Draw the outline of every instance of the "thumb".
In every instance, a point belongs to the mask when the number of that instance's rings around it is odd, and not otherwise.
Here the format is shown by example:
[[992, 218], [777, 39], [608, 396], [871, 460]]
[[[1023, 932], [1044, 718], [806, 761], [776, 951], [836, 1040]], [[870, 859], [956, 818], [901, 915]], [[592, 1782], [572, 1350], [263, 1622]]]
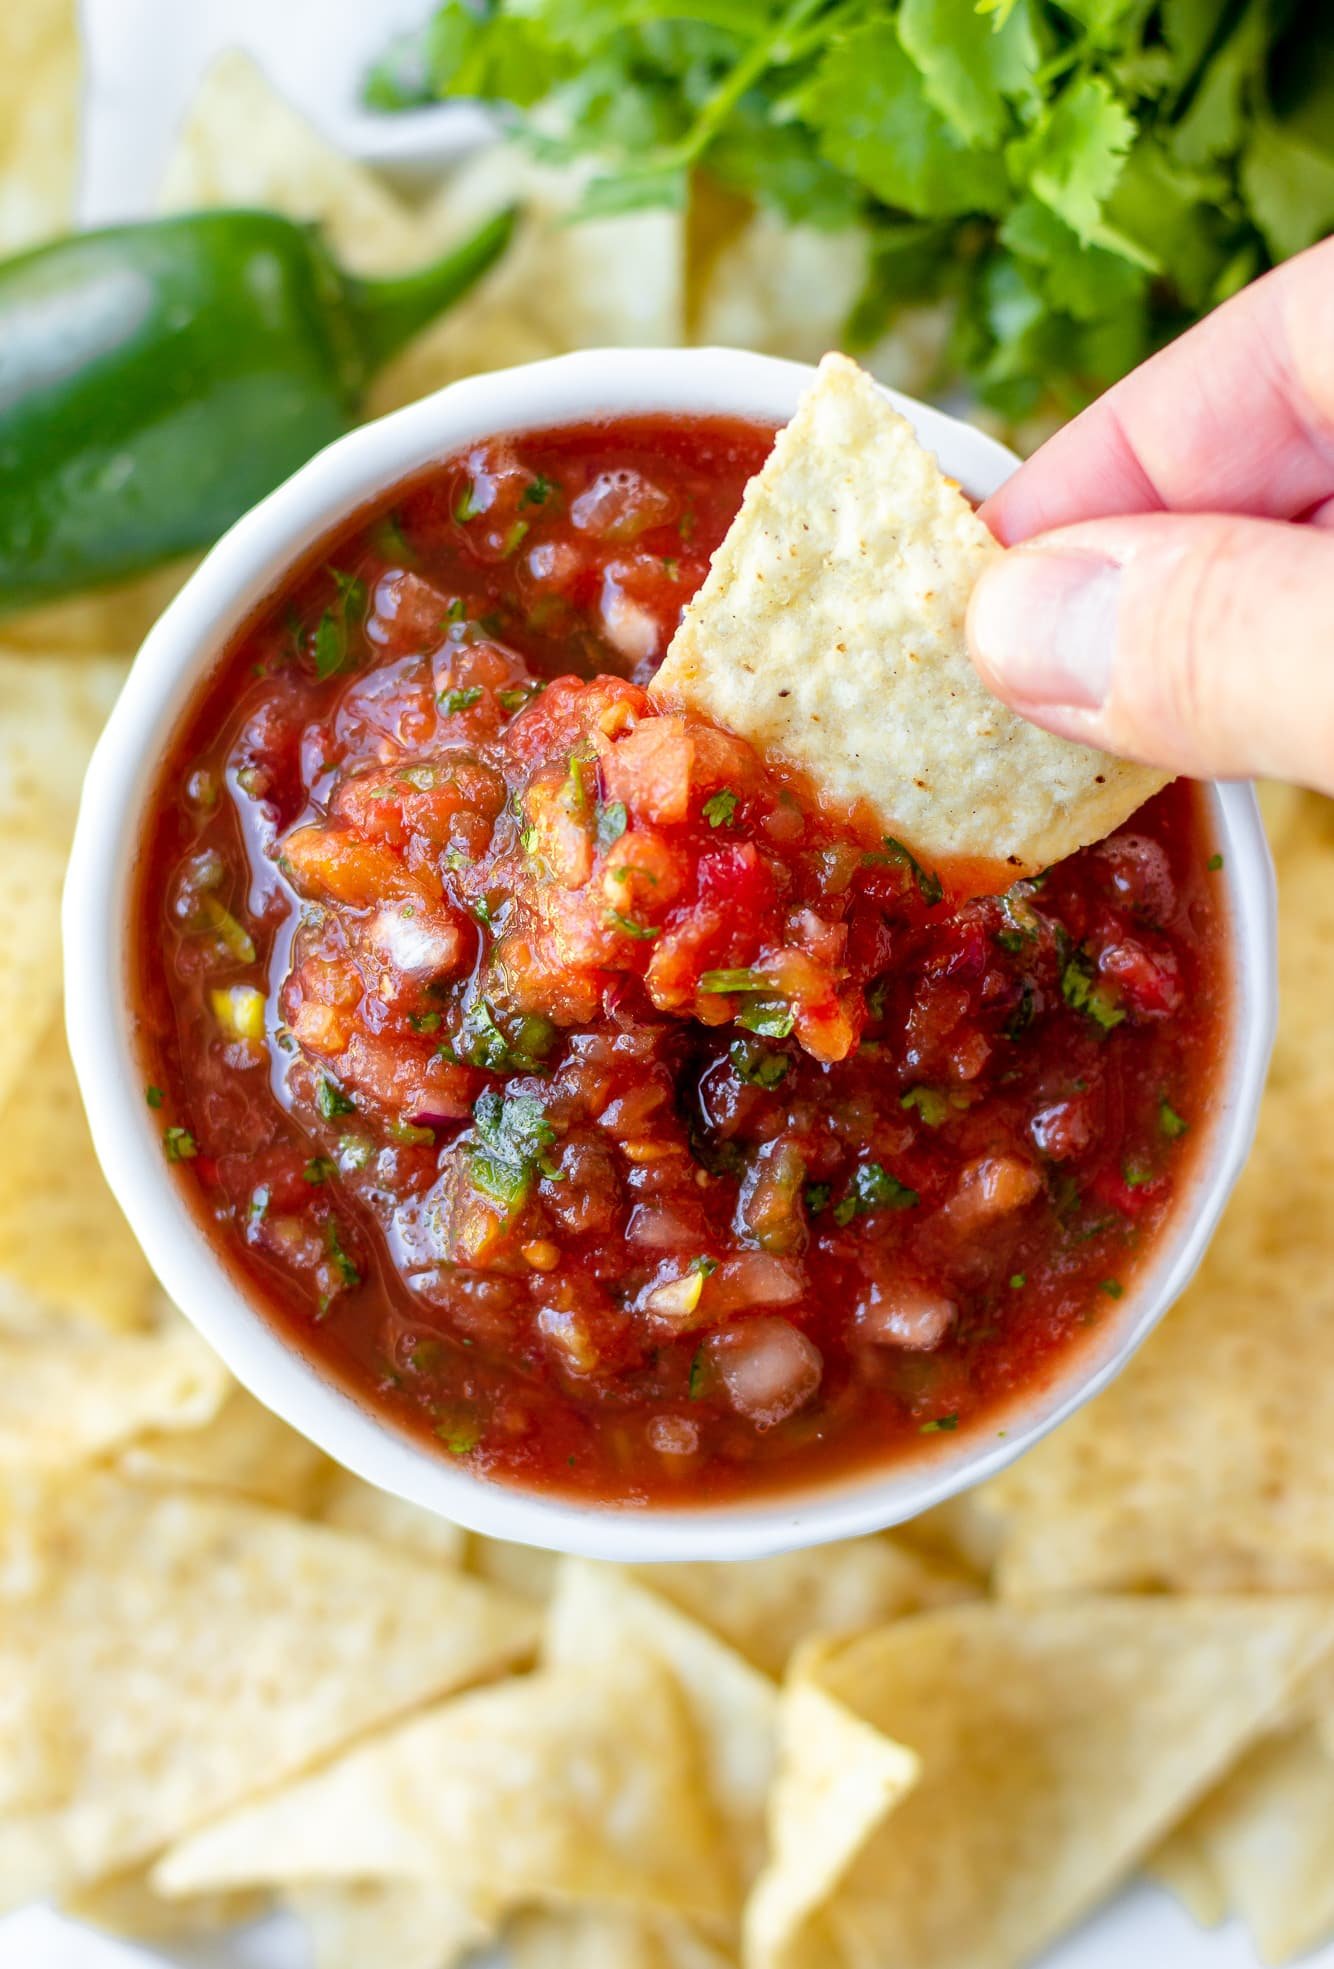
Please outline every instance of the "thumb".
[[1196, 777], [1278, 776], [1334, 793], [1334, 533], [1321, 528], [1226, 516], [1161, 514], [1077, 524], [1030, 540], [996, 559], [976, 585], [967, 620], [973, 660], [987, 685], [1022, 715], [1064, 736]]

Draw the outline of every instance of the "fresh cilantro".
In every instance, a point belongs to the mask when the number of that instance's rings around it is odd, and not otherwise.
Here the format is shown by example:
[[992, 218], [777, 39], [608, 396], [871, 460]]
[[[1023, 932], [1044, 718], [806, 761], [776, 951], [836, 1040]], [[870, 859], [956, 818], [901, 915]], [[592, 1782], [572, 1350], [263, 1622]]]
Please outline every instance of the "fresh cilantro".
[[932, 1419], [921, 1425], [920, 1433], [954, 1432], [958, 1428], [959, 1418], [957, 1413], [950, 1413]]
[[352, 1289], [361, 1284], [361, 1274], [346, 1252], [342, 1240], [342, 1232], [338, 1221], [331, 1217], [326, 1221], [324, 1239], [325, 1251], [345, 1288]]
[[599, 851], [604, 853], [625, 833], [627, 825], [627, 810], [624, 802], [616, 801], [598, 807], [596, 823], [596, 841]]
[[1127, 1162], [1122, 1168], [1122, 1178], [1128, 1188], [1133, 1189], [1146, 1186], [1155, 1180], [1154, 1170], [1143, 1165]]
[[[974, 392], [1015, 418], [1040, 404], [1066, 413], [1268, 265], [1334, 230], [1334, 152], [1321, 7], [1198, 0], [728, 0], [677, 8], [653, 0], [443, 0], [420, 33], [394, 38], [365, 80], [366, 101], [384, 112], [443, 97], [489, 102], [541, 158], [591, 165], [584, 213], [684, 207], [697, 173], [783, 221], [855, 240], [867, 274], [842, 332], [845, 347], [874, 346], [906, 307], [944, 303], [955, 319], [935, 389], [961, 370]], [[477, 510], [471, 481], [455, 507], [462, 520]]]
[[1062, 969], [1061, 988], [1064, 999], [1073, 1009], [1083, 1012], [1104, 1032], [1109, 1031], [1122, 1022], [1126, 1015], [1124, 1008], [1117, 1005], [1112, 987], [1096, 981], [1091, 962], [1083, 952], [1079, 951], [1070, 956]]
[[661, 928], [643, 924], [614, 909], [607, 909], [604, 919], [609, 926], [614, 927], [624, 934], [634, 939], [645, 941], [656, 939], [661, 933]]
[[482, 686], [449, 689], [438, 697], [439, 706], [446, 715], [452, 715], [469, 709], [476, 705], [482, 695]]
[[1224, 867], [1224, 856], [1220, 853], [1214, 853], [1208, 859], [1206, 866], [1209, 872], [1217, 872]]
[[415, 1032], [426, 1035], [434, 1034], [439, 1030], [442, 1022], [442, 1014], [436, 1010], [422, 1013], [408, 1015], [408, 1026]]
[[790, 1035], [795, 1025], [795, 1012], [786, 1001], [776, 996], [751, 1001], [736, 1014], [736, 1023], [748, 1031], [762, 1037], [784, 1039]]
[[367, 600], [366, 584], [358, 577], [349, 575], [332, 567], [329, 571], [335, 584], [337, 601], [324, 610], [316, 626], [310, 645], [317, 678], [322, 681], [337, 674], [350, 665], [350, 633], [365, 615]]
[[162, 1088], [150, 1084], [146, 1089], [145, 1099], [151, 1109], [160, 1109], [165, 1098]]
[[511, 1032], [503, 1028], [486, 998], [478, 995], [467, 1007], [454, 1044], [446, 1040], [438, 1050], [440, 1057], [456, 1059], [466, 1064], [496, 1073], [541, 1071], [557, 1036], [554, 1024], [538, 1015], [529, 1015], [518, 1019]]
[[804, 1200], [808, 1213], [813, 1216], [819, 1215], [828, 1207], [832, 1193], [831, 1186], [826, 1183], [819, 1182], [806, 1185], [803, 1194]]
[[539, 472], [525, 489], [520, 499], [520, 507], [541, 507], [546, 505], [554, 495], [558, 495], [559, 489], [555, 483]]
[[915, 880], [921, 898], [929, 907], [939, 904], [943, 896], [943, 885], [938, 875], [925, 869], [909, 849], [900, 840], [886, 836], [883, 840], [884, 854], [869, 859], [896, 864]]
[[919, 1193], [902, 1183], [878, 1163], [870, 1162], [857, 1167], [847, 1191], [833, 1210], [835, 1222], [845, 1227], [857, 1216], [882, 1208], [898, 1210], [915, 1207], [919, 1202]]
[[732, 825], [738, 804], [738, 796], [729, 789], [722, 789], [704, 803], [703, 813], [712, 829]]
[[488, 1090], [479, 1096], [474, 1106], [472, 1140], [466, 1144], [472, 1183], [511, 1215], [518, 1209], [539, 1177], [557, 1180], [562, 1174], [548, 1152], [557, 1140], [557, 1132], [536, 1096]]
[[1113, 1300], [1118, 1300], [1123, 1296], [1124, 1288], [1120, 1282], [1114, 1279], [1106, 1279], [1100, 1282], [1099, 1289]]
[[303, 1180], [309, 1184], [314, 1185], [326, 1182], [337, 1173], [337, 1165], [327, 1156], [317, 1156], [307, 1162], [302, 1172]]
[[1025, 1273], [1020, 1272], [1011, 1275], [1009, 1279], [1009, 1285], [1012, 1290], [1020, 1290], [1027, 1284], [1027, 1278]]
[[164, 1129], [163, 1137], [164, 1151], [168, 1161], [175, 1162], [192, 1159], [197, 1155], [197, 1144], [192, 1134], [182, 1126], [172, 1125]]
[[708, 994], [734, 994], [772, 991], [772, 981], [759, 971], [752, 969], [718, 969], [702, 972], [699, 981], [699, 990]]
[[481, 1426], [475, 1418], [463, 1415], [437, 1422], [434, 1433], [450, 1453], [457, 1456], [466, 1455], [476, 1448], [481, 1439]]
[[498, 703], [507, 716], [512, 715], [524, 707], [538, 692], [540, 685], [528, 684], [502, 688], [497, 693]]
[[791, 1063], [787, 1055], [756, 1044], [753, 1039], [738, 1039], [731, 1043], [729, 1050], [730, 1063], [740, 1079], [750, 1085], [769, 1090], [777, 1086], [788, 1073]]
[[326, 1120], [331, 1120], [339, 1116], [355, 1112], [355, 1102], [345, 1094], [335, 1082], [326, 1076], [321, 1076], [316, 1088], [316, 1104], [319, 1114]]
[[938, 1091], [925, 1086], [918, 1086], [908, 1090], [901, 1098], [900, 1105], [906, 1110], [916, 1110], [924, 1124], [933, 1128], [942, 1125], [950, 1114], [950, 1103], [947, 1097]]
[[1189, 1131], [1189, 1123], [1176, 1111], [1167, 1097], [1162, 1096], [1159, 1105], [1159, 1125], [1161, 1133], [1169, 1140], [1177, 1140]]

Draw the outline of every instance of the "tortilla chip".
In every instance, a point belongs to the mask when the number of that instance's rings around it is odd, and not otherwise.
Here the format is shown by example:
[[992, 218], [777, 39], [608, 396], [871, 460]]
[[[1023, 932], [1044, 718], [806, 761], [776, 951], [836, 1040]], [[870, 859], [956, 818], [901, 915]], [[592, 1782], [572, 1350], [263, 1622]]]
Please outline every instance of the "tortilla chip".
[[[816, 1662], [818, 1686], [920, 1759], [920, 1776], [858, 1852], [821, 1914], [835, 1960], [857, 1969], [1012, 1969], [1050, 1942], [1105, 1895], [1237, 1756], [1281, 1715], [1301, 1679], [1334, 1643], [1334, 1598], [1238, 1599], [1087, 1599], [1019, 1609], [980, 1603], [917, 1616], [855, 1641]], [[809, 1962], [800, 1932], [770, 1956], [751, 1958], [751, 1969]]]
[[601, 1909], [569, 1911], [545, 1910], [523, 1914], [505, 1930], [503, 1959], [508, 1969], [734, 1969], [735, 1959], [684, 1922]]
[[313, 1959], [312, 1969], [433, 1969], [448, 1969], [494, 1937], [495, 1923], [459, 1900], [447, 1890], [419, 1882], [396, 1882], [389, 1886], [367, 1883], [302, 1888], [283, 1898], [305, 1926]]
[[868, 811], [878, 827], [906, 844], [928, 865], [983, 865], [957, 874], [956, 889], [1001, 887], [1112, 831], [1168, 777], [1051, 736], [1006, 710], [982, 685], [966, 652], [964, 621], [969, 596], [984, 566], [1002, 550], [871, 378], [845, 357], [829, 356], [755, 480], [679, 628], [652, 688], [663, 701], [686, 703], [809, 774], [821, 793], [844, 809]]
[[[691, 340], [700, 344], [744, 348], [804, 362], [814, 362], [845, 343], [849, 320], [865, 286], [870, 264], [868, 229], [858, 224], [832, 228], [788, 224], [779, 213], [761, 208], [717, 248], [703, 274], [692, 315]], [[878, 382], [918, 395], [930, 393], [938, 378], [955, 311], [948, 303], [899, 307], [874, 345], [859, 350], [858, 361]]]
[[[65, 1038], [60, 1009], [49, 1006], [50, 1023], [19, 1065], [7, 1099], [0, 1101], [0, 1279], [35, 1302], [36, 1307], [94, 1326], [118, 1331], [148, 1323], [154, 1290], [152, 1273], [105, 1181], [95, 1155]], [[149, 1427], [150, 1416], [135, 1426]]]
[[918, 1555], [890, 1537], [873, 1536], [741, 1563], [679, 1563], [640, 1568], [638, 1576], [653, 1590], [719, 1634], [758, 1668], [777, 1677], [798, 1644], [812, 1634], [863, 1629], [903, 1614], [968, 1596], [975, 1589], [957, 1570]]
[[262, 207], [318, 224], [340, 263], [361, 273], [393, 272], [428, 259], [431, 250], [414, 215], [369, 171], [332, 146], [275, 90], [248, 56], [235, 49], [222, 53], [209, 68], [180, 130], [159, 191], [159, 208], [166, 213], [222, 206]]
[[70, 1894], [62, 1903], [62, 1911], [74, 1919], [110, 1933], [142, 1941], [182, 1942], [212, 1936], [259, 1918], [270, 1906], [266, 1896], [254, 1894], [207, 1895], [172, 1901], [157, 1895], [149, 1883], [146, 1869], [141, 1868], [117, 1874]]
[[72, 219], [77, 154], [80, 69], [76, 0], [18, 0], [0, 10], [0, 256], [5, 257], [66, 230]]
[[490, 1588], [343, 1534], [215, 1493], [154, 1494], [101, 1475], [55, 1493], [40, 1523], [41, 1561], [31, 1593], [6, 1605], [0, 1628], [0, 1768], [25, 1747], [40, 1742], [56, 1796], [47, 1807], [0, 1819], [0, 1905], [26, 1900], [135, 1867], [176, 1836], [413, 1706], [503, 1668], [532, 1646], [532, 1622], [518, 1604]]
[[1237, 1913], [1247, 1925], [1261, 1960], [1279, 1965], [1317, 1946], [1334, 1932], [1334, 1758], [1315, 1725], [1307, 1721], [1256, 1746], [1174, 1833], [1155, 1858], [1154, 1869], [1167, 1883], [1211, 1881], [1223, 1909]]
[[[128, 1447], [119, 1458], [119, 1472], [133, 1481], [174, 1487], [195, 1485], [234, 1493], [300, 1513], [309, 1510], [328, 1466], [319, 1451], [240, 1388], [233, 1388], [215, 1416], [203, 1426], [187, 1431], [148, 1435]], [[366, 1531], [365, 1525], [343, 1524], [344, 1529]]]
[[355, 1880], [428, 1882], [471, 1904], [504, 1909], [533, 1898], [604, 1903], [716, 1918], [726, 1911], [726, 1888], [714, 1848], [714, 1828], [694, 1782], [692, 1745], [671, 1680], [651, 1664], [626, 1657], [614, 1666], [541, 1671], [444, 1703], [381, 1734], [310, 1776], [221, 1818], [169, 1850], [154, 1872], [155, 1884], [168, 1895], [252, 1884]]
[[561, 1567], [545, 1628], [544, 1659], [553, 1665], [605, 1662], [611, 1667], [621, 1657], [653, 1658], [673, 1676], [694, 1725], [712, 1807], [727, 1836], [734, 1883], [740, 1890], [757, 1874], [764, 1856], [764, 1812], [776, 1751], [777, 1693], [772, 1683], [711, 1632], [614, 1567], [566, 1559]]
[[570, 223], [589, 174], [536, 165], [515, 145], [498, 144], [478, 155], [452, 176], [423, 216], [422, 227], [436, 251], [466, 234], [503, 205], [517, 202], [521, 217], [508, 250], [471, 293], [414, 342], [373, 386], [370, 403], [373, 415], [414, 400], [468, 374], [503, 368], [585, 347], [673, 345], [684, 339], [684, 222], [677, 211], [654, 210]]
[[771, 1857], [748, 1902], [745, 1918], [745, 1954], [748, 1965], [809, 1963], [813, 1969], [829, 1957], [819, 1923], [821, 1911], [869, 1835], [919, 1779], [916, 1754], [891, 1740], [818, 1685], [814, 1672], [828, 1650], [817, 1646], [798, 1665], [781, 1698], [780, 1765], [769, 1808]]
[[548, 1551], [474, 1534], [467, 1541], [469, 1568], [479, 1576], [522, 1596], [535, 1604], [543, 1604], [548, 1600], [554, 1587], [560, 1562], [558, 1555]]
[[60, 894], [81, 784], [88, 757], [117, 695], [127, 667], [120, 659], [48, 658], [39, 663], [0, 648], [0, 848], [5, 856], [6, 880], [0, 895], [0, 1104], [4, 1101], [57, 1012], [60, 994]]
[[1327, 1011], [1334, 992], [1334, 856], [1305, 846], [1283, 860], [1280, 883], [1281, 1032], [1252, 1157], [1197, 1278], [1125, 1373], [1093, 1403], [986, 1488], [980, 1498], [1002, 1523], [997, 1583], [1009, 1598], [1094, 1587], [1163, 1586], [1199, 1591], [1334, 1586], [1334, 1380], [1329, 1370], [1334, 1317], [1334, 1271], [1329, 1256], [1329, 1198], [1334, 1189], [1334, 1028]]
[[86, 595], [63, 599], [3, 617], [4, 646], [16, 652], [92, 656], [111, 651], [133, 653], [195, 566], [195, 557], [187, 557], [162, 568]]
[[331, 1473], [317, 1512], [322, 1521], [347, 1531], [355, 1532], [381, 1545], [405, 1550], [426, 1561], [453, 1567], [461, 1566], [466, 1549], [466, 1534], [457, 1526], [436, 1514], [374, 1487], [341, 1468]]
[[49, 1322], [36, 1334], [0, 1335], [0, 1471], [56, 1471], [103, 1455], [144, 1430], [192, 1430], [214, 1417], [231, 1384], [225, 1367], [172, 1308], [167, 1309], [158, 1329], [131, 1333], [96, 1333]]

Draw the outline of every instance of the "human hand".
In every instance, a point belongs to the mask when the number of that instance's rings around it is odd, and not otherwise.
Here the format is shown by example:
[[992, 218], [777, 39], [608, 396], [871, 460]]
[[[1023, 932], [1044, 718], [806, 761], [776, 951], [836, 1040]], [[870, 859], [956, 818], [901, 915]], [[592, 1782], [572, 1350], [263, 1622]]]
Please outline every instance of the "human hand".
[[998, 559], [975, 590], [967, 624], [974, 661], [987, 685], [1024, 716], [1062, 735], [1197, 777], [1271, 776], [1334, 792], [1334, 242], [1332, 238], [1287, 263], [1244, 291], [1121, 382], [1042, 447], [980, 511], [1000, 541], [1019, 550]]

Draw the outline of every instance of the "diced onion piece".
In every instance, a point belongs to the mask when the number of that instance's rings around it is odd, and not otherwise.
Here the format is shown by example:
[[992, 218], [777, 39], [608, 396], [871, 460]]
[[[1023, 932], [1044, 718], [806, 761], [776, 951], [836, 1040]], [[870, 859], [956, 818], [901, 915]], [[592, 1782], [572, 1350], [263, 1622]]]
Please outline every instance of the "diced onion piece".
[[758, 1305], [781, 1305], [793, 1303], [801, 1298], [804, 1288], [803, 1274], [798, 1263], [762, 1252], [741, 1254], [724, 1260], [711, 1282], [711, 1306], [720, 1317]]
[[857, 1330], [862, 1338], [876, 1344], [889, 1345], [913, 1351], [930, 1351], [940, 1344], [957, 1318], [957, 1305], [942, 1294], [909, 1281], [876, 1281], [872, 1281], [859, 1299], [856, 1312]]
[[761, 1317], [742, 1321], [712, 1338], [708, 1349], [734, 1409], [762, 1430], [771, 1427], [796, 1411], [813, 1396], [821, 1381], [822, 1355], [807, 1336], [781, 1318]]
[[646, 662], [658, 652], [661, 636], [659, 620], [640, 604], [628, 597], [609, 569], [604, 576], [600, 602], [600, 612], [603, 631], [613, 648], [631, 664]]
[[649, 1424], [648, 1436], [651, 1446], [663, 1456], [688, 1456], [694, 1454], [699, 1444], [699, 1426], [689, 1418], [667, 1415], [658, 1415]]
[[667, 1206], [658, 1204], [639, 1204], [634, 1209], [626, 1233], [627, 1242], [651, 1249], [672, 1251], [697, 1250], [700, 1244], [700, 1234], [679, 1213]]
[[428, 917], [422, 910], [409, 911], [400, 906], [389, 906], [380, 909], [367, 927], [367, 941], [377, 954], [401, 973], [414, 976], [437, 976], [451, 971], [457, 966], [462, 950], [462, 941], [458, 927], [452, 920]]
[[262, 1041], [265, 1035], [265, 998], [259, 990], [250, 985], [235, 985], [227, 988], [215, 989], [210, 992], [210, 1004], [215, 1019], [232, 1038]]
[[1034, 1165], [1016, 1156], [994, 1155], [981, 1158], [965, 1166], [954, 1194], [940, 1214], [960, 1236], [972, 1234], [994, 1221], [1026, 1205], [1042, 1187], [1042, 1177]]

